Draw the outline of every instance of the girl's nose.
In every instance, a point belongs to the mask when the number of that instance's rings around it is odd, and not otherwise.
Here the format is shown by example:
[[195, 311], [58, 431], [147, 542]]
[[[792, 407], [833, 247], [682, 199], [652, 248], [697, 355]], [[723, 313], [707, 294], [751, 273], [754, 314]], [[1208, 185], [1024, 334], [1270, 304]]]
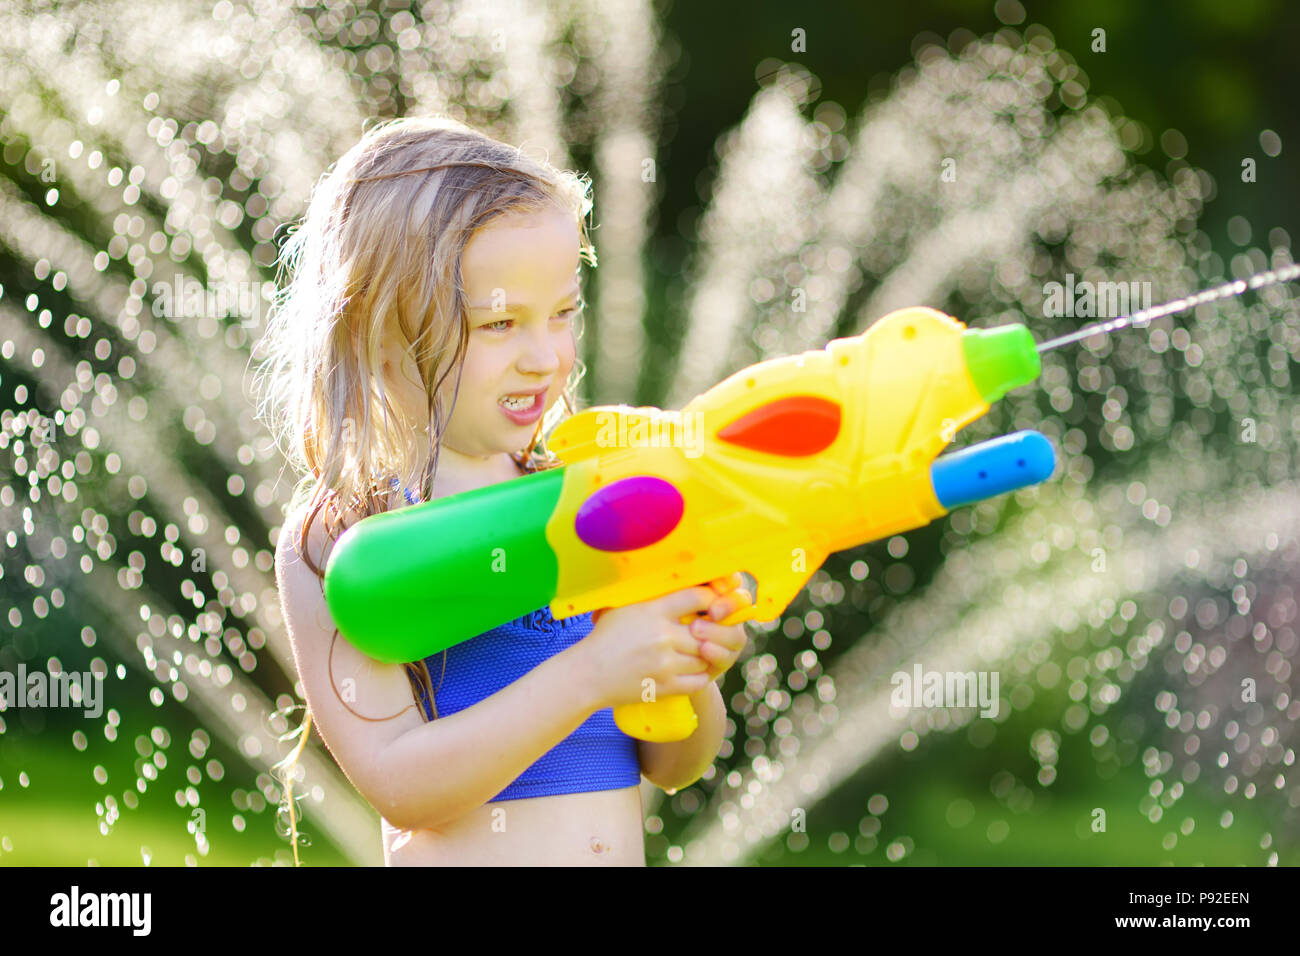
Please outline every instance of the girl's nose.
[[529, 337], [517, 363], [519, 368], [532, 374], [552, 375], [560, 368], [560, 357], [552, 337], [546, 333]]

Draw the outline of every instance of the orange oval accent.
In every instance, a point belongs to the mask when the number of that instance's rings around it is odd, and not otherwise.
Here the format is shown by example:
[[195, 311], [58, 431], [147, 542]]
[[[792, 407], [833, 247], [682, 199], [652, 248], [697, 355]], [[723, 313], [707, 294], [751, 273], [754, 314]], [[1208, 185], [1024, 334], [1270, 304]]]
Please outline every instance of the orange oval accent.
[[841, 422], [841, 409], [838, 403], [817, 396], [801, 395], [779, 399], [753, 409], [720, 429], [716, 437], [732, 444], [768, 453], [794, 457], [816, 454], [830, 445], [838, 434]]

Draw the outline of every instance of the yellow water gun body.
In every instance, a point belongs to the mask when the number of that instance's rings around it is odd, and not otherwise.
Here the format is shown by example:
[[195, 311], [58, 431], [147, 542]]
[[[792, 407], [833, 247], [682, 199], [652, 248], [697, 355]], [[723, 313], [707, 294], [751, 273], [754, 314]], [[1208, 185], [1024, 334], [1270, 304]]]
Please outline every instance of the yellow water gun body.
[[[953, 508], [1045, 480], [1056, 467], [1051, 442], [1034, 431], [1019, 432], [936, 460], [957, 430], [984, 414], [1006, 391], [1037, 378], [1041, 369], [1035, 344], [1023, 325], [975, 331], [935, 309], [911, 308], [886, 315], [861, 335], [833, 340], [823, 349], [761, 362], [730, 376], [677, 411], [621, 406], [595, 406], [560, 424], [548, 443], [565, 467], [363, 520], [341, 537], [326, 570], [325, 595], [340, 630], [361, 650], [384, 661], [417, 660], [547, 604], [555, 619], [644, 601], [744, 569], [756, 580], [756, 601], [721, 623], [776, 619], [831, 553], [922, 526]], [[685, 695], [614, 708], [615, 722], [629, 735], [654, 742], [684, 739], [698, 723]]]

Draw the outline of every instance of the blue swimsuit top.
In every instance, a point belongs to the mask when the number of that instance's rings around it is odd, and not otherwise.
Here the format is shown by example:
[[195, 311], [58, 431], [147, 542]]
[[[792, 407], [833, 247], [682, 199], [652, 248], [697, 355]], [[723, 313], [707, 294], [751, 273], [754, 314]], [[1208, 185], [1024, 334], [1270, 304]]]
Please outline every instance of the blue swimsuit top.
[[[547, 606], [426, 658], [439, 716], [447, 716], [471, 706], [516, 681], [544, 661], [571, 646], [591, 632], [593, 625], [590, 612], [556, 621]], [[576, 730], [530, 766], [490, 802], [551, 795], [625, 788], [640, 784], [640, 768], [636, 740], [617, 728], [610, 707], [593, 712]], [[421, 689], [418, 696], [427, 716], [433, 717], [426, 693]]]

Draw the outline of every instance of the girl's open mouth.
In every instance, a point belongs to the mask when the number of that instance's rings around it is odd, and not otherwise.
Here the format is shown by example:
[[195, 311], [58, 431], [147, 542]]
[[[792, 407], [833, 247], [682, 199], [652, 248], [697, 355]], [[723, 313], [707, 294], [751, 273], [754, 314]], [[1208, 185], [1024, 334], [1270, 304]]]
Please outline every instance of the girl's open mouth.
[[538, 394], [524, 393], [503, 397], [498, 400], [498, 406], [506, 417], [516, 424], [525, 425], [534, 423], [540, 416], [545, 407], [546, 392], [544, 390]]

